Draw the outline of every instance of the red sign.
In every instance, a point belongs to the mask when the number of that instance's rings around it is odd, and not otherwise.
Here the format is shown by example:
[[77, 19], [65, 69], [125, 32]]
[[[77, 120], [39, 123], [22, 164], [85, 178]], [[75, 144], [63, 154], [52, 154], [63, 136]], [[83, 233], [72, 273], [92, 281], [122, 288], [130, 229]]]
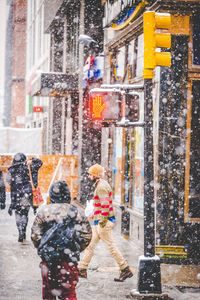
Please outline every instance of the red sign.
[[121, 118], [121, 95], [120, 91], [108, 90], [110, 89], [108, 89], [95, 88], [90, 91], [90, 119], [96, 121], [94, 120], [105, 122], [115, 122], [120, 120]]
[[42, 106], [34, 106], [33, 108], [33, 112], [42, 112], [43, 110]]
[[92, 112], [94, 116], [94, 118], [99, 119], [103, 118], [102, 117], [102, 113], [105, 107], [105, 103], [103, 103], [102, 96], [97, 96], [93, 98], [92, 99]]

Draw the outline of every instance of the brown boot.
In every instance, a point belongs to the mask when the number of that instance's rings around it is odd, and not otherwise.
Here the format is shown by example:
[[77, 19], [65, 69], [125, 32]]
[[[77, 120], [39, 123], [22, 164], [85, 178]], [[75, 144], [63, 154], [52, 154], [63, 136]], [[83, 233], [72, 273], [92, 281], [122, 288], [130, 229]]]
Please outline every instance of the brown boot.
[[87, 269], [79, 269], [78, 271], [79, 277], [83, 278], [87, 278]]
[[125, 281], [127, 278], [131, 278], [133, 275], [133, 274], [129, 267], [127, 266], [125, 269], [121, 270], [119, 278], [114, 278], [114, 281], [121, 282]]

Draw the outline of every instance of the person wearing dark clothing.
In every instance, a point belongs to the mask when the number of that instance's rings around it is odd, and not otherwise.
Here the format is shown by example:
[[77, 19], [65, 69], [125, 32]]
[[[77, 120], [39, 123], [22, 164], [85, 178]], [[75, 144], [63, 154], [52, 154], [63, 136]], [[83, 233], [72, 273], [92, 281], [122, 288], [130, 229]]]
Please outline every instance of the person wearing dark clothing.
[[34, 186], [37, 186], [38, 174], [39, 169], [43, 164], [41, 160], [37, 158], [32, 158], [30, 162], [27, 162], [26, 157], [23, 153], [17, 153], [14, 157], [12, 164], [8, 169], [7, 178], [6, 177], [7, 182], [10, 186], [11, 192], [11, 203], [8, 212], [11, 216], [14, 209], [15, 213], [16, 223], [19, 233], [18, 242], [23, 242], [26, 238], [26, 230], [28, 222], [28, 214], [33, 202], [33, 197], [32, 190], [28, 168], [27, 163], [29, 163], [34, 184]]
[[5, 185], [2, 171], [0, 168], [0, 209], [3, 209], [1, 210], [5, 209], [6, 193]]
[[42, 260], [40, 264], [43, 285], [42, 286], [42, 295], [44, 300], [53, 300], [58, 299], [67, 300], [77, 300], [76, 295], [75, 288], [79, 279], [78, 276], [78, 269], [77, 267], [81, 251], [83, 251], [89, 244], [91, 240], [92, 232], [90, 224], [86, 217], [83, 216], [83, 212], [76, 200], [71, 202], [69, 187], [65, 181], [56, 181], [50, 188], [49, 196], [50, 198], [50, 205], [44, 205], [39, 208], [31, 230], [31, 238]]

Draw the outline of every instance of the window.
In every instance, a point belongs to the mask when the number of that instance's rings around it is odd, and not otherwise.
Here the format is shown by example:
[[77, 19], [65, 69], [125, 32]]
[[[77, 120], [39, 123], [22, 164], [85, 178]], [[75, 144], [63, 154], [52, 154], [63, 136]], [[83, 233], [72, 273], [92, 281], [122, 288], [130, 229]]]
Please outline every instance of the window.
[[188, 101], [187, 124], [187, 134], [186, 157], [185, 182], [185, 221], [195, 221], [200, 220], [200, 162], [199, 158], [200, 154], [200, 139], [199, 135], [200, 127], [200, 81], [193, 81], [192, 88], [192, 96]]
[[132, 203], [133, 207], [134, 207], [141, 210], [143, 209], [144, 193], [144, 129], [142, 128], [135, 128], [134, 131], [134, 148], [133, 169], [133, 188], [132, 193], [133, 191], [132, 198]]
[[124, 76], [125, 59], [125, 47], [121, 47], [123, 48], [120, 48], [118, 53], [117, 54], [117, 76], [121, 78], [125, 77]]
[[196, 65], [200, 65], [200, 22], [199, 15], [193, 18], [193, 64]]
[[42, 52], [42, 37], [43, 39], [42, 34], [42, 8], [41, 6], [37, 16], [38, 20], [38, 36], [37, 43], [38, 43], [37, 45], [38, 59], [40, 59]]
[[133, 40], [129, 43], [128, 48], [128, 60], [127, 58], [128, 64], [128, 78], [129, 80], [133, 78], [134, 78], [135, 74], [135, 50], [134, 52], [135, 48], [136, 40]]
[[34, 65], [35, 61], [35, 28], [36, 24], [35, 26], [35, 20], [32, 24], [32, 29], [31, 27], [32, 33], [32, 47], [31, 51], [32, 57], [32, 65]]
[[123, 81], [125, 66], [125, 46], [124, 46], [113, 53], [112, 64], [112, 73], [114, 81], [115, 82], [119, 83], [119, 82]]
[[113, 175], [112, 173], [113, 178], [113, 182], [114, 198], [116, 203], [121, 204], [122, 188], [123, 175], [122, 168], [122, 149], [123, 133], [123, 129], [119, 127], [118, 129], [117, 126], [114, 130], [114, 134], [113, 153]]

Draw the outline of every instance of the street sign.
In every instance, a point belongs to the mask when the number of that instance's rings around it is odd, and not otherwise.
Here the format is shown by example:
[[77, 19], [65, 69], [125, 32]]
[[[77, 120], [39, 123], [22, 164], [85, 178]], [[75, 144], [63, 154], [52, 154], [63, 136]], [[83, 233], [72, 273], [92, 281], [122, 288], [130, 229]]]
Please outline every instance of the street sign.
[[43, 110], [42, 106], [34, 106], [33, 108], [33, 112], [42, 112]]

